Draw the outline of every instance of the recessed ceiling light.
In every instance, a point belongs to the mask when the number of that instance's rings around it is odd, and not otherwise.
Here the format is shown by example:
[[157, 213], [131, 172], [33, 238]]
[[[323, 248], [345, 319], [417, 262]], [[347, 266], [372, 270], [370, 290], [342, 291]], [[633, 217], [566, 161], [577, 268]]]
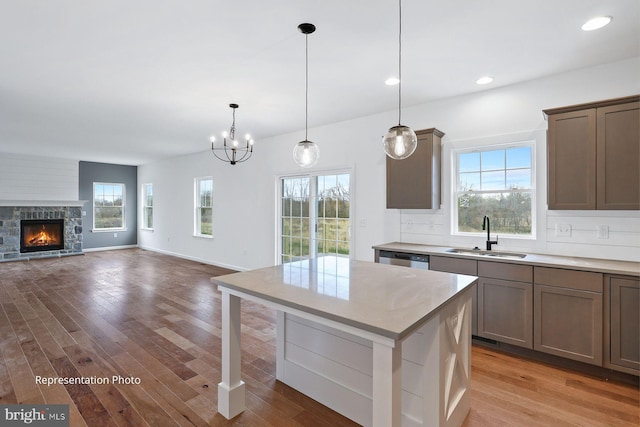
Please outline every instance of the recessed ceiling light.
[[607, 16], [600, 16], [591, 19], [581, 26], [582, 31], [590, 31], [598, 29], [603, 27], [610, 23], [613, 17]]
[[484, 76], [476, 80], [476, 83], [479, 85], [484, 85], [492, 82], [493, 81], [493, 77], [488, 76]]
[[391, 86], [396, 85], [400, 83], [400, 80], [396, 77], [389, 77], [389, 78], [385, 80], [385, 84]]

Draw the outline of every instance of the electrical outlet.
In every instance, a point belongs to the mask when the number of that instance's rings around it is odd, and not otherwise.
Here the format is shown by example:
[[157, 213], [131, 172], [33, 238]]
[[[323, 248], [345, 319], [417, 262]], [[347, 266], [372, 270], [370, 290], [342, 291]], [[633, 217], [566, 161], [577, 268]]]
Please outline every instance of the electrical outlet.
[[367, 220], [365, 219], [360, 219], [359, 223], [360, 227], [367, 227]]
[[555, 232], [556, 236], [561, 237], [571, 237], [572, 232], [572, 228], [570, 224], [556, 224], [555, 228]]
[[117, 238], [118, 236], [117, 232], [116, 234], [115, 232], [113, 235], [114, 238]]
[[597, 231], [597, 238], [600, 239], [608, 239], [609, 237], [609, 229], [608, 225], [599, 225], [596, 227]]

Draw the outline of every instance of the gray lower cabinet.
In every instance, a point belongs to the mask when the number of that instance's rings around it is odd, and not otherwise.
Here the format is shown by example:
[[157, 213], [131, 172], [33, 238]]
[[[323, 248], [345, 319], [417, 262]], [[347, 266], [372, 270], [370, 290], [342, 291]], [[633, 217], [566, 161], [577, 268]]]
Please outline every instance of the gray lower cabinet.
[[542, 267], [535, 267], [534, 272], [535, 281], [534, 290], [534, 349], [543, 352], [591, 364], [602, 366], [603, 360], [603, 275], [599, 273], [585, 272]]
[[477, 335], [483, 337], [527, 348], [533, 348], [532, 328], [533, 308], [533, 284], [489, 278], [479, 278], [478, 285], [478, 331]]
[[607, 287], [608, 301], [606, 307], [609, 311], [609, 316], [605, 315], [605, 319], [610, 320], [608, 330], [609, 334], [608, 359], [605, 364], [607, 367], [636, 375], [640, 374], [640, 282], [638, 278], [608, 277], [606, 283]]
[[527, 348], [533, 348], [533, 267], [515, 264], [478, 261], [478, 306], [477, 310], [478, 336]]

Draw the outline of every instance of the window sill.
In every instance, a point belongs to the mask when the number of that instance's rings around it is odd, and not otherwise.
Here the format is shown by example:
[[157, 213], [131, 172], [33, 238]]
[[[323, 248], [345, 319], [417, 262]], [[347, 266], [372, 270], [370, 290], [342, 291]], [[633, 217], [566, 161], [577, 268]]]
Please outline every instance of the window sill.
[[194, 234], [193, 234], [193, 237], [198, 238], [209, 239], [213, 239], [213, 236], [211, 235]]
[[128, 231], [128, 228], [124, 227], [126, 228], [118, 228], [98, 229], [92, 229], [91, 232], [96, 233], [100, 233], [119, 232], [123, 232]]
[[140, 230], [149, 231], [153, 232], [154, 230], [153, 228], [149, 228], [141, 227]]

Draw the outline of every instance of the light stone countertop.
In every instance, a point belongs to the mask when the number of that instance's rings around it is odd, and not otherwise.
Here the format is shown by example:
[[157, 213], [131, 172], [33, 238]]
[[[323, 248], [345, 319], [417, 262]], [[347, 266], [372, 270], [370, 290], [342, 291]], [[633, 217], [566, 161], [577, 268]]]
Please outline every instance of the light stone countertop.
[[379, 264], [340, 257], [327, 256], [312, 260], [306, 260], [211, 278], [214, 284], [234, 290], [384, 336], [399, 340], [407, 336], [435, 314], [445, 303], [476, 282], [476, 277]]
[[[640, 276], [640, 263], [628, 261], [623, 261], [589, 258], [573, 257], [527, 253], [525, 258], [520, 259], [491, 257], [487, 256], [468, 254], [460, 254], [448, 252], [452, 247], [395, 242], [372, 246], [375, 249], [424, 255], [434, 255], [504, 263], [519, 264], [595, 272], [622, 275]], [[503, 252], [496, 249], [495, 252]]]

